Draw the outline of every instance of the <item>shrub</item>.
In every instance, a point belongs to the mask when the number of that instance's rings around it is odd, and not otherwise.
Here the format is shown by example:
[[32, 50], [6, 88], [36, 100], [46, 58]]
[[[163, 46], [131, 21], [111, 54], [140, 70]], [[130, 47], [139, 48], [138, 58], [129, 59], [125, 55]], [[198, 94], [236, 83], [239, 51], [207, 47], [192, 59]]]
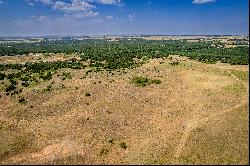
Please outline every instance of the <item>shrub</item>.
[[111, 144], [114, 144], [114, 139], [111, 139], [107, 141]]
[[52, 85], [48, 85], [47, 88], [43, 89], [42, 91], [45, 93], [50, 92], [52, 89]]
[[127, 148], [127, 146], [125, 142], [121, 142], [123, 143], [120, 143], [120, 146], [124, 149], [126, 150]]
[[16, 86], [12, 84], [8, 86], [7, 86], [5, 90], [7, 92], [11, 91], [16, 89]]
[[91, 96], [91, 94], [87, 92], [86, 91], [85, 96]]
[[149, 84], [150, 82], [148, 78], [144, 77], [140, 77], [142, 76], [138, 77], [134, 77], [132, 80], [132, 84], [133, 83], [139, 86], [145, 86]]
[[72, 79], [72, 76], [70, 72], [66, 73], [63, 73], [63, 77], [62, 80], [68, 79]]
[[104, 148], [102, 150], [101, 148], [100, 155], [101, 156], [105, 155], [110, 151], [108, 149]]
[[52, 78], [52, 73], [50, 72], [48, 72], [44, 74], [39, 77], [42, 78], [44, 80], [51, 80]]
[[26, 82], [22, 82], [22, 86], [27, 87], [31, 84], [30, 83], [25, 81]]
[[23, 103], [23, 104], [28, 102], [27, 99], [26, 99], [23, 97], [21, 97], [18, 101], [19, 103]]
[[154, 79], [150, 82], [157, 84], [160, 84], [162, 82], [160, 80]]
[[0, 80], [4, 80], [5, 76], [5, 74], [1, 73], [0, 74]]
[[160, 80], [154, 79], [153, 80], [146, 77], [135, 77], [133, 78], [132, 79], [132, 83], [133, 83], [139, 86], [143, 86], [143, 87], [147, 85], [155, 83], [153, 84], [159, 84], [162, 82]]
[[177, 61], [169, 63], [173, 66], [179, 65], [179, 62], [175, 62]]

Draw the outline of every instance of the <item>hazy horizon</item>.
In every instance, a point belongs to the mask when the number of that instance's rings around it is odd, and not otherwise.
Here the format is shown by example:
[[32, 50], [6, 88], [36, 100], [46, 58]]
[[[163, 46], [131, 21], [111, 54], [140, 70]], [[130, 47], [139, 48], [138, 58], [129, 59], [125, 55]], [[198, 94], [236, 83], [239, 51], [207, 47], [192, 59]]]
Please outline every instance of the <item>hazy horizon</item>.
[[72, 34], [54, 35], [4, 35], [0, 36], [1, 37], [54, 37], [73, 37], [90, 36], [88, 37], [95, 36], [249, 36], [249, 33], [241, 34], [138, 34], [127, 34], [123, 33], [125, 34], [82, 34], [76, 35]]

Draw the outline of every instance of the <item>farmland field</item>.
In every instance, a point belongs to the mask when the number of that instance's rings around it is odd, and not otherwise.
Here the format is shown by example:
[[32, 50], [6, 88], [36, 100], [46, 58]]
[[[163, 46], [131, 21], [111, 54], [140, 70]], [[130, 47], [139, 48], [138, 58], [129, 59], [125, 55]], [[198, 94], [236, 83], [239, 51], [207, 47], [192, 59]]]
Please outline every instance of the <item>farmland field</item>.
[[[0, 45], [0, 107], [0, 164], [249, 164], [249, 158], [249, 100], [249, 82], [248, 47], [223, 48], [211, 47], [211, 43], [197, 43], [153, 41], [140, 40], [132, 41], [124, 41], [111, 43], [100, 40], [95, 40], [86, 42], [66, 43], [17, 44], [9, 43]], [[62, 52], [66, 49], [70, 52]]]

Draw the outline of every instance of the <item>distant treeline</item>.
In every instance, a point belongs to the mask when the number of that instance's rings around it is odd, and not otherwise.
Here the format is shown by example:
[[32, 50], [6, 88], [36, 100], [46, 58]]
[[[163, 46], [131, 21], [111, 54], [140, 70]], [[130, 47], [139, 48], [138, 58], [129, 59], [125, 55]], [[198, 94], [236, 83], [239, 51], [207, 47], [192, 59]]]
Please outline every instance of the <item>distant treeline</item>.
[[197, 42], [175, 41], [151, 41], [139, 39], [123, 40], [116, 41], [100, 40], [88, 40], [78, 41], [74, 40], [66, 41], [44, 41], [36, 43], [0, 43], [0, 56], [9, 55], [7, 56], [23, 55], [31, 53], [54, 53], [77, 54], [84, 60], [90, 59], [92, 62], [92, 66], [105, 68], [108, 69], [113, 69], [126, 68], [134, 65], [134, 58], [155, 58], [166, 57], [170, 55], [180, 55], [185, 56], [207, 63], [213, 63], [220, 61], [224, 63], [237, 64], [249, 64], [249, 47], [245, 46], [240, 46], [233, 48], [225, 48], [222, 43], [206, 42]]

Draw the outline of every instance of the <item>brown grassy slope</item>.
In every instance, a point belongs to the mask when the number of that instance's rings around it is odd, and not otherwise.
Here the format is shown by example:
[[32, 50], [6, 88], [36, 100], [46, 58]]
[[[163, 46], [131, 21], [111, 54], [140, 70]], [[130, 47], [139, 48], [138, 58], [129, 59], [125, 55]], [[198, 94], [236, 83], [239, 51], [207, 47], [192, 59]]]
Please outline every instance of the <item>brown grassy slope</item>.
[[[226, 163], [239, 163], [244, 164], [248, 163], [248, 132], [247, 128], [248, 122], [247, 116], [248, 96], [248, 71], [239, 70], [244, 73], [237, 74], [234, 69], [223, 68], [178, 58], [182, 62], [176, 66], [169, 65], [170, 60], [154, 59], [136, 69], [126, 70], [127, 73], [117, 72], [113, 75], [104, 72], [94, 73], [84, 79], [80, 79], [87, 69], [81, 71], [67, 70], [72, 73], [73, 78], [63, 81], [55, 76], [52, 92], [40, 93], [51, 81], [24, 90], [23, 94], [28, 100], [28, 104], [20, 104], [15, 97], [2, 96], [0, 100], [1, 116], [1, 134], [7, 139], [10, 135], [14, 141], [1, 141], [0, 146], [0, 163], [5, 164], [70, 164], [138, 164], [215, 163], [221, 164]], [[130, 79], [134, 76], [144, 76], [161, 80], [161, 84], [152, 84], [145, 87], [138, 87], [130, 83]], [[16, 142], [20, 136], [25, 136], [22, 142]], [[121, 143], [126, 144], [127, 148], [122, 148]], [[90, 96], [85, 96], [86, 92], [90, 93]], [[66, 85], [63, 89], [61, 84]]]
[[183, 150], [183, 152], [180, 156], [179, 161], [183, 164], [227, 164], [247, 164], [249, 156], [248, 149], [249, 149], [248, 145], [249, 143], [247, 134], [249, 131], [248, 127], [249, 123], [248, 116], [248, 104], [245, 103], [238, 106], [226, 113], [222, 116], [215, 117], [203, 125], [198, 126], [197, 128], [192, 131], [188, 140], [186, 146]]

